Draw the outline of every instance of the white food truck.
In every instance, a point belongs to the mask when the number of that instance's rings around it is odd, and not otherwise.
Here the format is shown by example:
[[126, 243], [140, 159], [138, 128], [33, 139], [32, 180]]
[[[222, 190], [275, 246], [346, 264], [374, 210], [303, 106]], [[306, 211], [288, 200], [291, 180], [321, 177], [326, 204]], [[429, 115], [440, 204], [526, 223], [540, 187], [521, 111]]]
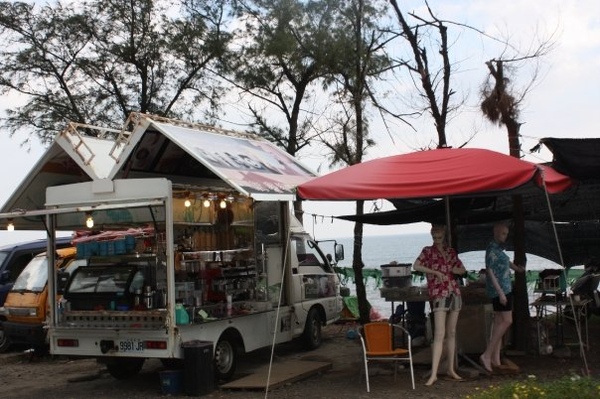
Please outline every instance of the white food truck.
[[[58, 231], [73, 231], [78, 258], [87, 260], [87, 265], [66, 277], [49, 270], [49, 304], [48, 335], [51, 354], [99, 358], [114, 377], [122, 379], [138, 374], [146, 358], [157, 358], [167, 363], [184, 357], [185, 343], [197, 340], [212, 343], [215, 375], [220, 381], [232, 378], [239, 354], [299, 338], [311, 349], [321, 345], [321, 327], [338, 319], [342, 307], [339, 280], [326, 254], [304, 230], [290, 209], [295, 187], [315, 175], [279, 148], [255, 136], [134, 113], [121, 130], [112, 131], [73, 124], [57, 136], [55, 144], [5, 206], [1, 217], [14, 219], [15, 228], [41, 218], [48, 227], [50, 247]], [[45, 191], [42, 208], [7, 211], [24, 200], [36, 201], [33, 191], [40, 181], [51, 181]], [[343, 247], [335, 243], [330, 246], [336, 260], [343, 258]], [[41, 173], [53, 173], [54, 179], [39, 178]]]

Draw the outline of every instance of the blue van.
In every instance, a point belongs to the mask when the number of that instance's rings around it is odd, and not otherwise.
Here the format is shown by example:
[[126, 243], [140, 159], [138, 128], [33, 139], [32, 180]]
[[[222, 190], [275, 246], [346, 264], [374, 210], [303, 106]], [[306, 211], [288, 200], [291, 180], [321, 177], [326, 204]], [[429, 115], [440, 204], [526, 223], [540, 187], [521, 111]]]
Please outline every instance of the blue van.
[[[34, 256], [47, 250], [47, 239], [39, 239], [33, 241], [7, 245], [0, 247], [0, 306], [3, 306], [5, 300], [8, 293], [21, 272]], [[0, 352], [4, 352], [9, 345], [8, 341], [1, 326], [4, 316], [0, 316]], [[61, 237], [56, 239], [56, 244], [57, 248], [63, 248], [71, 245], [71, 237]]]

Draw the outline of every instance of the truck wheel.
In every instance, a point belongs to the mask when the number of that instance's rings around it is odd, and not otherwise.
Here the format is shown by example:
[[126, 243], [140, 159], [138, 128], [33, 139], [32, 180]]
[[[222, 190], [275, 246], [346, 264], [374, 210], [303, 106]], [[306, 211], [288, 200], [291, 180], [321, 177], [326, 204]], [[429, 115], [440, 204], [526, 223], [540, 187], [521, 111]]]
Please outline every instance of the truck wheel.
[[130, 378], [138, 374], [142, 368], [144, 363], [144, 358], [121, 358], [105, 362], [108, 371], [110, 375], [117, 379], [121, 380]]
[[8, 337], [9, 336], [6, 336], [2, 327], [0, 325], [0, 353], [4, 353], [9, 349], [10, 345], [10, 341]]
[[302, 338], [303, 338], [305, 348], [309, 350], [316, 349], [321, 345], [322, 341], [322, 329], [321, 331], [322, 324], [320, 314], [316, 308], [312, 308], [309, 312], [307, 316], [305, 327]]
[[237, 357], [236, 348], [233, 340], [228, 335], [224, 335], [219, 340], [215, 349], [215, 372], [217, 380], [228, 381], [233, 377], [237, 364]]

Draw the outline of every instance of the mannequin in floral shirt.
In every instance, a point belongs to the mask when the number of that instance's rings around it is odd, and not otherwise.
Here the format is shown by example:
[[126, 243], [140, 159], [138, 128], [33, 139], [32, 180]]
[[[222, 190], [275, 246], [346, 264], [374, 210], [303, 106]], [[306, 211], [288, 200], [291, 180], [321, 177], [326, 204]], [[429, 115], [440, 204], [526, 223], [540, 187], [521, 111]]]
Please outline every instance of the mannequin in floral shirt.
[[425, 273], [427, 280], [428, 291], [434, 319], [434, 338], [432, 346], [432, 363], [431, 374], [425, 385], [430, 386], [437, 380], [437, 374], [445, 341], [447, 358], [447, 375], [454, 380], [463, 379], [455, 372], [456, 336], [456, 326], [462, 302], [459, 286], [455, 275], [463, 275], [466, 271], [455, 250], [446, 244], [446, 230], [444, 226], [434, 224], [431, 229], [431, 234], [433, 241], [433, 245], [424, 247], [413, 265], [413, 270]]

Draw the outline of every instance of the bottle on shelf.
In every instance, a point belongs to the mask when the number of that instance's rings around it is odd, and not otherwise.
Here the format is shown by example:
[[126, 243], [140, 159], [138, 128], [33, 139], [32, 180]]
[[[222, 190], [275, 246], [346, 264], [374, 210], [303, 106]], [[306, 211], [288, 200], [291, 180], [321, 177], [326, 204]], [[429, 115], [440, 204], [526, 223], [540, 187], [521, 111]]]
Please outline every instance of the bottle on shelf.
[[176, 319], [176, 324], [179, 325], [185, 325], [189, 324], [189, 317], [188, 313], [182, 303], [177, 303], [175, 307]]

